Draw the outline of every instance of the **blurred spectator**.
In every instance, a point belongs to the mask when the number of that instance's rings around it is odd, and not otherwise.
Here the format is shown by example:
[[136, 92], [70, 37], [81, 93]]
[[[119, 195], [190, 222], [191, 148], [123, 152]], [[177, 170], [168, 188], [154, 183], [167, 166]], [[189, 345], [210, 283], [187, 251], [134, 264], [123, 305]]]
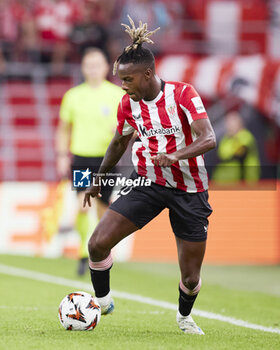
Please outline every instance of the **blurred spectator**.
[[218, 156], [220, 161], [215, 170], [213, 176], [213, 180], [219, 183], [230, 184], [238, 182], [241, 180], [245, 180], [246, 182], [257, 181], [260, 177], [260, 163], [256, 141], [252, 133], [244, 127], [242, 118], [238, 112], [234, 111], [227, 114], [225, 118], [226, 133], [219, 143], [218, 148]]
[[2, 62], [5, 58], [7, 60], [11, 60], [15, 57], [13, 57], [17, 42], [19, 38], [19, 34], [20, 24], [22, 20], [24, 13], [24, 8], [19, 2], [12, 0], [11, 1], [5, 0], [0, 0], [0, 52], [2, 52]]
[[22, 59], [29, 62], [39, 62], [41, 57], [40, 50], [40, 44], [39, 40], [36, 26], [35, 22], [32, 17], [31, 14], [27, 13], [22, 23], [21, 30], [21, 40], [20, 42], [22, 54]]
[[160, 51], [161, 42], [165, 39], [165, 35], [168, 30], [171, 26], [171, 18], [165, 5], [162, 1], [152, 0], [131, 0], [126, 2], [122, 10], [121, 17], [121, 22], [128, 24], [128, 20], [127, 15], [131, 17], [136, 24], [141, 20], [142, 22], [147, 23], [149, 28], [153, 29], [159, 27], [162, 29], [158, 32], [157, 42], [159, 43], [159, 46], [155, 46], [153, 51]]
[[20, 3], [24, 10], [24, 13], [20, 24], [20, 28], [19, 49], [17, 53], [17, 61], [22, 61], [22, 60], [30, 62], [38, 62], [40, 59], [40, 44], [37, 31], [36, 25], [33, 14], [34, 14], [34, 8], [36, 4], [36, 0], [22, 0]]
[[107, 1], [101, 0], [84, 0], [85, 4], [84, 6], [90, 5], [94, 14], [94, 21], [97, 23], [105, 25], [110, 25], [115, 15], [116, 5], [117, 7], [116, 0], [105, 0]]
[[97, 6], [99, 2], [97, 1], [92, 2], [86, 1], [84, 5], [81, 9], [81, 17], [77, 24], [74, 27], [70, 36], [74, 49], [74, 56], [77, 52], [79, 56], [78, 59], [82, 56], [86, 48], [91, 47], [95, 47], [99, 48], [108, 55], [108, 50], [107, 46], [108, 40], [108, 34], [106, 29], [104, 25], [104, 21], [106, 22], [108, 18], [106, 16]]
[[59, 68], [64, 63], [69, 51], [68, 39], [74, 25], [79, 20], [79, 10], [78, 3], [70, 0], [39, 0], [36, 4], [34, 11], [35, 20], [37, 29], [41, 44], [41, 49], [43, 53], [42, 58], [42, 62], [50, 62], [54, 64], [54, 69]]
[[[2, 52], [0, 48], [0, 79], [2, 75], [5, 71], [5, 60]], [[0, 80], [1, 82], [1, 78]]]

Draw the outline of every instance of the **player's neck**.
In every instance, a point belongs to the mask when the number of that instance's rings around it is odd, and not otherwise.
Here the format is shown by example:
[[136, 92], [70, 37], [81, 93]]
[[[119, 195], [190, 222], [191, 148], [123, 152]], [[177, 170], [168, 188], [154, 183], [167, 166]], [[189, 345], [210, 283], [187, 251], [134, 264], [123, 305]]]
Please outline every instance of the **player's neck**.
[[144, 99], [146, 101], [151, 101], [155, 99], [158, 95], [161, 90], [161, 79], [157, 76], [155, 75], [152, 80], [150, 86], [150, 87], [147, 91], [147, 93]]

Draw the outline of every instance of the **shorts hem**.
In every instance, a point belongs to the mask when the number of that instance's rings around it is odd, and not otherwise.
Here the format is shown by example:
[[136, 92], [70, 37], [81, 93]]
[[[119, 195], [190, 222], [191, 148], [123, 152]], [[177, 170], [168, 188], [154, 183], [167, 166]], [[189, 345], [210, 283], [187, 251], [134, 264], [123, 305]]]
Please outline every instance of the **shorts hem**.
[[193, 242], [203, 242], [207, 241], [207, 236], [199, 238], [200, 237], [194, 238], [187, 237], [185, 236], [180, 234], [176, 234], [174, 231], [174, 235], [179, 238], [186, 241]]

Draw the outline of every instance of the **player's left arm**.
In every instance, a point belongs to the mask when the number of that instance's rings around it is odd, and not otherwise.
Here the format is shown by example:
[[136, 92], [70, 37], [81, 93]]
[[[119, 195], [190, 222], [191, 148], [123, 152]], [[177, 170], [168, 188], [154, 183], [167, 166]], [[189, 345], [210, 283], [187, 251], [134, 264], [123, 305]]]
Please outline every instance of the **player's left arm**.
[[170, 166], [180, 160], [191, 158], [201, 155], [216, 147], [216, 138], [211, 124], [208, 118], [204, 118], [202, 119], [198, 119], [192, 122], [191, 126], [193, 130], [197, 137], [194, 142], [187, 146], [173, 153], [169, 154], [159, 154], [151, 158], [155, 165], [159, 166], [166, 167]]

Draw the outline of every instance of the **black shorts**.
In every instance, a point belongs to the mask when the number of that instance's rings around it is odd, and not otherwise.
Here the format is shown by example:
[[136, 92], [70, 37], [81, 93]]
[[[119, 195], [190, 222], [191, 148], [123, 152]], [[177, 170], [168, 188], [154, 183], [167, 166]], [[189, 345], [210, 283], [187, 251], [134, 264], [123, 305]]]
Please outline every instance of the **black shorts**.
[[[72, 170], [75, 169], [77, 170], [89, 168], [92, 173], [97, 173], [102, 162], [103, 158], [104, 157], [85, 157], [74, 155], [73, 154], [72, 165]], [[107, 205], [109, 205], [112, 192], [113, 188], [108, 186], [105, 188], [106, 187], [101, 188], [101, 192], [102, 196], [101, 198], [97, 197], [96, 198], [102, 202]], [[78, 193], [87, 190], [84, 188], [75, 188], [75, 189]], [[110, 172], [114, 173], [114, 169]]]
[[[178, 237], [187, 241], [196, 242], [201, 242], [207, 240], [208, 222], [208, 216], [212, 213], [212, 209], [208, 201], [208, 191], [193, 193], [189, 193], [178, 189], [166, 187], [153, 183], [149, 186], [134, 186], [122, 188], [119, 193], [120, 197], [116, 201], [111, 204], [109, 208], [121, 214], [130, 220], [140, 229], [148, 223], [164, 209], [168, 207], [170, 221], [174, 234]], [[130, 177], [135, 180], [139, 175], [134, 171]]]

